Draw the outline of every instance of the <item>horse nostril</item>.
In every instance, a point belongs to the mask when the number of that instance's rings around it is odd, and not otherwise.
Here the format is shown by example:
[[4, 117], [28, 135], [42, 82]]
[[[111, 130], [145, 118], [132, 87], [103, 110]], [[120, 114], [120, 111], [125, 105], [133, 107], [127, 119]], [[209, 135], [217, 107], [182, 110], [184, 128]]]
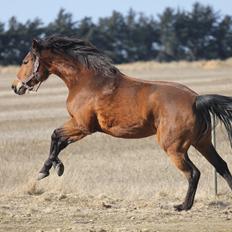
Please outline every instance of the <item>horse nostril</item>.
[[13, 85], [11, 86], [12, 90], [14, 90], [15, 92], [16, 87], [17, 86]]
[[14, 92], [17, 93], [17, 87], [14, 85], [11, 86], [11, 87]]

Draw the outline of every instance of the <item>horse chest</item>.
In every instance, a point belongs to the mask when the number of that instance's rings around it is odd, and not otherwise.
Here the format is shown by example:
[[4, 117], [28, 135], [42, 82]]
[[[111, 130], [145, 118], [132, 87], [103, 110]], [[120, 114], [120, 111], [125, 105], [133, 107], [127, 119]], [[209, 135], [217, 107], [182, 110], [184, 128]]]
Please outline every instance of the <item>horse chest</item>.
[[81, 112], [84, 112], [84, 114], [89, 112], [91, 108], [92, 104], [92, 99], [88, 96], [85, 94], [80, 93], [73, 96], [73, 95], [69, 93], [69, 95], [66, 101], [66, 105], [68, 113], [73, 117], [75, 115], [80, 115]]

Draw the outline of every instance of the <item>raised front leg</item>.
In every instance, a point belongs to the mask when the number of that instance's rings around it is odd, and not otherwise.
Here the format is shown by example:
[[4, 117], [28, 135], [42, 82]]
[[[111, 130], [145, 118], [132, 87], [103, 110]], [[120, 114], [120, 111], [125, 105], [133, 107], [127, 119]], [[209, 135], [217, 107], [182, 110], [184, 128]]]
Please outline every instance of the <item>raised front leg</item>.
[[64, 166], [63, 164], [58, 157], [59, 153], [69, 144], [79, 140], [86, 136], [89, 132], [78, 126], [78, 125], [74, 119], [72, 119], [65, 123], [63, 127], [54, 130], [54, 131], [51, 137], [51, 143], [49, 156], [47, 160], [45, 161], [43, 166], [39, 173], [38, 178], [38, 180], [42, 179], [48, 176], [49, 175], [49, 171], [53, 165], [56, 170], [59, 177], [60, 176], [62, 175], [64, 171]]

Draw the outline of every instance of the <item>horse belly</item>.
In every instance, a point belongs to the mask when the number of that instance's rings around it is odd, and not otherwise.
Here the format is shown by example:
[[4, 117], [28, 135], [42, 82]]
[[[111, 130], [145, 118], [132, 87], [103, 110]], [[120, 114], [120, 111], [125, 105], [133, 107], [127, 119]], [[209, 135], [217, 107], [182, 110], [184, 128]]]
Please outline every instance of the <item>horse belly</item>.
[[116, 128], [112, 128], [108, 134], [110, 134], [115, 137], [124, 138], [140, 138], [144, 138], [152, 135], [156, 133], [155, 132], [149, 128], [131, 128], [115, 127]]
[[141, 120], [141, 121], [126, 123], [125, 121], [120, 123], [112, 123], [100, 122], [100, 124], [102, 131], [103, 132], [107, 134], [111, 135], [115, 137], [124, 138], [142, 138], [150, 136], [154, 134], [155, 134], [156, 130], [155, 130], [152, 122], [146, 121]]

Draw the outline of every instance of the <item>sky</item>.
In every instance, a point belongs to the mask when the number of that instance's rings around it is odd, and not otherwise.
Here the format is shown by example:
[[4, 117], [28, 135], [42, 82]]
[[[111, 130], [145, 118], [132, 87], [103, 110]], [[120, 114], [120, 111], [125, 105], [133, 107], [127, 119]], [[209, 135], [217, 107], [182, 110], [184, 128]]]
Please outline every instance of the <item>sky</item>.
[[[46, 24], [54, 20], [59, 10], [62, 8], [66, 9], [66, 11], [72, 13], [75, 21], [79, 20], [86, 16], [91, 17], [96, 22], [99, 17], [109, 16], [114, 9], [124, 14], [126, 14], [131, 7], [137, 12], [143, 12], [148, 16], [152, 15], [155, 16], [163, 11], [168, 6], [176, 9], [178, 8], [187, 10], [191, 10], [192, 4], [197, 1], [193, 0], [158, 0], [160, 1], [152, 0], [81, 0], [0, 0], [0, 22], [6, 23], [11, 16], [16, 16], [20, 22], [24, 22], [29, 19], [39, 18]], [[199, 0], [200, 3], [210, 5], [217, 11], [219, 11], [223, 15], [227, 14], [232, 15], [232, 0]]]

